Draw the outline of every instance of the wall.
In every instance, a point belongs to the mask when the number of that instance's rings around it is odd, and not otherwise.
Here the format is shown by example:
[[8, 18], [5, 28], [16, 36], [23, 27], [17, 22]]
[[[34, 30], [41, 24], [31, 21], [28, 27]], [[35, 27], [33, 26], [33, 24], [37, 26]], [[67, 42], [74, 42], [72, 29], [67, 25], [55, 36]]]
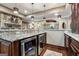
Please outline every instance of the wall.
[[[64, 46], [64, 31], [70, 31], [70, 26], [71, 20], [69, 18], [68, 20], [62, 19], [63, 20], [59, 21], [59, 29], [57, 29], [53, 30], [53, 29], [46, 31], [47, 33], [47, 43], [50, 44], [56, 45], [59, 46]], [[62, 27], [61, 27], [63, 22], [67, 23], [66, 24], [66, 29], [62, 29]]]
[[64, 46], [64, 30], [54, 30], [50, 31], [47, 31], [47, 43], [50, 44], [56, 45], [59, 46]]

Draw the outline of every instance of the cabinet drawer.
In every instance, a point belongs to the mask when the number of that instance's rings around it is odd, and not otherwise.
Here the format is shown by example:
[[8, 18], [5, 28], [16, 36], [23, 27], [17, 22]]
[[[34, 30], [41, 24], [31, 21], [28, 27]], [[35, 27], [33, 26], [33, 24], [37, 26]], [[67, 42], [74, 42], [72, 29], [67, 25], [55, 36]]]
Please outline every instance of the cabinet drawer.
[[72, 39], [70, 46], [71, 46], [74, 51], [74, 52], [79, 53], [79, 42], [75, 41], [77, 40]]
[[70, 46], [72, 50], [76, 53], [77, 51], [75, 48], [74, 44], [71, 43]]

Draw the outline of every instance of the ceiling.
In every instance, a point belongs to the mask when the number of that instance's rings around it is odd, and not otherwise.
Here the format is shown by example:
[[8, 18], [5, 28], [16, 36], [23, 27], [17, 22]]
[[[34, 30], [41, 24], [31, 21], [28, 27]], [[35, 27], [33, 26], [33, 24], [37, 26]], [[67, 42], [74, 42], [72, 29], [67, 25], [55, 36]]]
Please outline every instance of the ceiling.
[[[13, 7], [17, 6], [15, 7], [19, 8], [19, 12], [25, 15], [29, 15], [26, 17], [29, 21], [30, 17], [28, 16], [34, 15], [35, 17], [35, 19], [41, 19], [45, 16], [47, 18], [53, 18], [57, 17], [53, 14], [57, 13], [63, 16], [63, 18], [68, 19], [68, 18], [71, 14], [71, 6], [69, 5], [66, 7], [67, 4], [63, 3], [34, 3], [32, 6], [32, 3], [15, 3], [17, 4], [13, 3], [0, 3], [3, 5], [11, 9], [13, 9]], [[46, 5], [46, 7], [45, 8], [42, 6]], [[63, 7], [64, 7], [64, 8], [63, 9]], [[47, 12], [44, 12], [45, 11]], [[33, 13], [35, 14], [32, 14]]]
[[[32, 3], [0, 3], [3, 5], [11, 9], [13, 9], [13, 7], [15, 7], [19, 8], [19, 12], [23, 13], [24, 14], [28, 14], [34, 12], [32, 13], [45, 10], [53, 8], [59, 7], [65, 5], [64, 3], [60, 4], [61, 3], [34, 3], [32, 6]], [[43, 5], [46, 5], [45, 9], [44, 9]], [[26, 10], [27, 10], [27, 13], [23, 12]], [[33, 10], [33, 11], [32, 12], [32, 10]]]

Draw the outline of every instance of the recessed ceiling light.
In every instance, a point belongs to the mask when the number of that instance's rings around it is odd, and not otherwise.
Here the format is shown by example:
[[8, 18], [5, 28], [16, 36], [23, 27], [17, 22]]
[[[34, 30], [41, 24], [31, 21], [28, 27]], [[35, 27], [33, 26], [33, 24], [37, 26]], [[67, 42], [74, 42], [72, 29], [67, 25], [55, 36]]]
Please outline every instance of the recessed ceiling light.
[[58, 16], [58, 13], [53, 14], [56, 16]]
[[27, 13], [27, 10], [25, 10], [24, 13]]

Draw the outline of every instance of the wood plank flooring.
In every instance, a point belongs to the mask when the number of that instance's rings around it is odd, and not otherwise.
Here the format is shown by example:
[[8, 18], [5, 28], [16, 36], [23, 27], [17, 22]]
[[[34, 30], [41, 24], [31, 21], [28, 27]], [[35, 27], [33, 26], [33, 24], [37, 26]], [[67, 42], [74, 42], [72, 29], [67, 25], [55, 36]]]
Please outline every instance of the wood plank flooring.
[[43, 49], [43, 50], [40, 55], [41, 56], [43, 56], [47, 49], [54, 51], [59, 52], [63, 54], [63, 56], [68, 56], [68, 51], [63, 47], [52, 45], [47, 44]]

